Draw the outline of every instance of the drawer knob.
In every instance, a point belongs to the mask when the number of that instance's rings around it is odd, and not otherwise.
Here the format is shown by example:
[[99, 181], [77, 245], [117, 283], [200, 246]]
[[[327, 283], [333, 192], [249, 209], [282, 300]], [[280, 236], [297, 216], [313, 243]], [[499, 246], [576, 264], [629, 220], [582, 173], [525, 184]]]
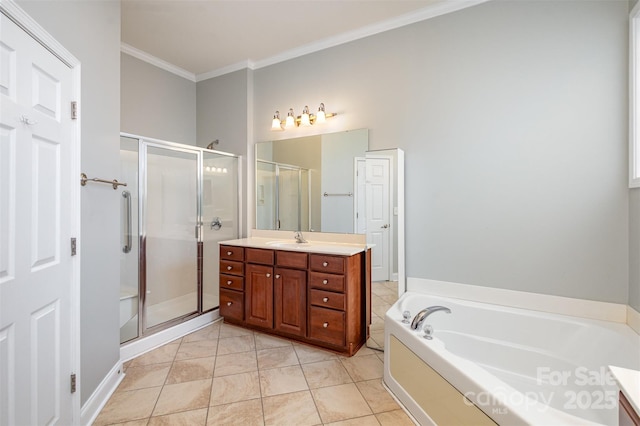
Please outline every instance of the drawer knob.
[[272, 275], [269, 273], [267, 273], [266, 276], [268, 278]]
[[326, 285], [327, 283], [328, 285], [328, 280], [326, 279], [325, 278], [322, 282], [322, 284]]
[[227, 302], [227, 306], [231, 306], [232, 304], [232, 302]]
[[281, 278], [280, 277], [280, 274], [276, 274], [275, 277], [277, 279]]
[[322, 302], [326, 302], [325, 303], [329, 301], [329, 298], [328, 297], [324, 297], [322, 300], [324, 301]]
[[326, 267], [328, 266], [328, 262], [323, 262], [323, 266]]
[[229, 270], [229, 271], [233, 269], [233, 267], [231, 266], [227, 266], [227, 270]]
[[323, 322], [323, 328], [327, 328], [329, 324], [327, 323], [329, 322], [325, 322], [324, 324]]
[[227, 283], [227, 285], [232, 285], [232, 281], [230, 280], [228, 280]]
[[230, 256], [234, 253], [231, 251], [227, 251], [227, 255]]

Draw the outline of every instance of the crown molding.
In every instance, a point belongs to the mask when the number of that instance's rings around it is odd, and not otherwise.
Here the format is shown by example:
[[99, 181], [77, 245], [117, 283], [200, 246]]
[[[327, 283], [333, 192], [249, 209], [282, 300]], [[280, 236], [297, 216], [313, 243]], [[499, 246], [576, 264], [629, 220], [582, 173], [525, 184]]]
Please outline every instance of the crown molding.
[[486, 2], [491, 0], [441, 0], [422, 9], [384, 21], [331, 37], [280, 53], [269, 58], [255, 62], [255, 69], [261, 68], [336, 46], [398, 28], [470, 7]]
[[198, 82], [216, 77], [237, 71], [245, 69], [249, 69], [251, 70], [255, 69], [255, 63], [248, 59], [247, 60], [238, 62], [234, 64], [211, 71], [205, 73], [197, 74], [196, 77], [196, 82]]
[[194, 82], [198, 82], [244, 69], [255, 70], [326, 49], [384, 32], [443, 15], [474, 6], [492, 0], [439, 0], [439, 1], [417, 11], [378, 23], [367, 26], [283, 52], [265, 59], [257, 61], [249, 59], [204, 73], [196, 74], [190, 72], [125, 43], [121, 42], [121, 52], [128, 54], [174, 74]]
[[121, 52], [129, 55], [155, 66], [169, 72], [196, 83], [196, 75], [186, 70], [154, 56], [150, 54], [125, 43], [121, 41]]

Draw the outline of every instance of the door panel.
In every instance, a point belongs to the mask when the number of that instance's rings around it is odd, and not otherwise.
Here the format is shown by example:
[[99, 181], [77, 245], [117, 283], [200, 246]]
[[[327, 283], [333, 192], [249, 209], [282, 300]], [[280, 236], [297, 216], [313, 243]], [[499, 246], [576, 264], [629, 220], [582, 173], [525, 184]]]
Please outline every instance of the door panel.
[[72, 177], [73, 129], [69, 113], [72, 91], [73, 71], [1, 13], [0, 54], [3, 62], [0, 68], [0, 402], [0, 424], [72, 424], [72, 398], [69, 387], [72, 364], [71, 329], [73, 263], [69, 247], [73, 222], [71, 185], [78, 185], [77, 176]]
[[245, 321], [249, 324], [269, 328], [273, 328], [273, 268], [269, 266], [250, 264], [246, 264], [245, 303]]
[[367, 231], [367, 241], [372, 244], [372, 281], [388, 280], [390, 268], [389, 261], [390, 239], [390, 160], [386, 158], [374, 158], [366, 157], [366, 209]]
[[196, 228], [198, 221], [198, 152], [164, 147], [146, 144], [146, 199], [144, 211], [145, 217], [145, 296], [146, 300], [145, 319], [145, 328], [149, 328], [198, 311], [198, 261]]

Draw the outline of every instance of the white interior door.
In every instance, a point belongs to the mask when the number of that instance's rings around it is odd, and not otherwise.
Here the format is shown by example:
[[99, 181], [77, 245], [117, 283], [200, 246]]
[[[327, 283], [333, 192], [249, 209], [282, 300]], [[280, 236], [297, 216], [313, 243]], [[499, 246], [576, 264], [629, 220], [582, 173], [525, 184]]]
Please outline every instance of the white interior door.
[[356, 173], [354, 179], [354, 209], [355, 213], [354, 218], [354, 232], [357, 234], [366, 234], [366, 201], [365, 197], [366, 191], [366, 160], [362, 157], [356, 157], [354, 160]]
[[390, 280], [390, 228], [391, 224], [390, 217], [390, 158], [374, 158], [366, 157], [366, 204], [367, 242], [373, 245], [371, 255], [372, 281]]
[[72, 177], [75, 140], [70, 115], [73, 71], [4, 15], [0, 13], [0, 242], [0, 425], [72, 424], [73, 401], [70, 391], [70, 376], [72, 372], [72, 292], [75, 266], [70, 253], [71, 232], [76, 225], [71, 206], [77, 193], [70, 185], [79, 185], [79, 176]]

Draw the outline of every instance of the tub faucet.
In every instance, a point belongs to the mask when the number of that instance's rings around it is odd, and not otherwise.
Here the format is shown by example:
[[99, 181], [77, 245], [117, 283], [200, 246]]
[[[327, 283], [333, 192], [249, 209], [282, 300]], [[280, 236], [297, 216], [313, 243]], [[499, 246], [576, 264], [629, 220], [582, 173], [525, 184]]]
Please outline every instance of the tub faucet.
[[304, 238], [301, 232], [299, 231], [298, 231], [294, 233], [294, 237], [296, 241], [296, 243], [307, 243], [307, 242]]
[[435, 312], [440, 311], [444, 311], [447, 313], [451, 313], [451, 310], [449, 308], [442, 306], [432, 306], [424, 309], [417, 314], [413, 319], [411, 325], [411, 329], [415, 330], [419, 329], [428, 316]]

